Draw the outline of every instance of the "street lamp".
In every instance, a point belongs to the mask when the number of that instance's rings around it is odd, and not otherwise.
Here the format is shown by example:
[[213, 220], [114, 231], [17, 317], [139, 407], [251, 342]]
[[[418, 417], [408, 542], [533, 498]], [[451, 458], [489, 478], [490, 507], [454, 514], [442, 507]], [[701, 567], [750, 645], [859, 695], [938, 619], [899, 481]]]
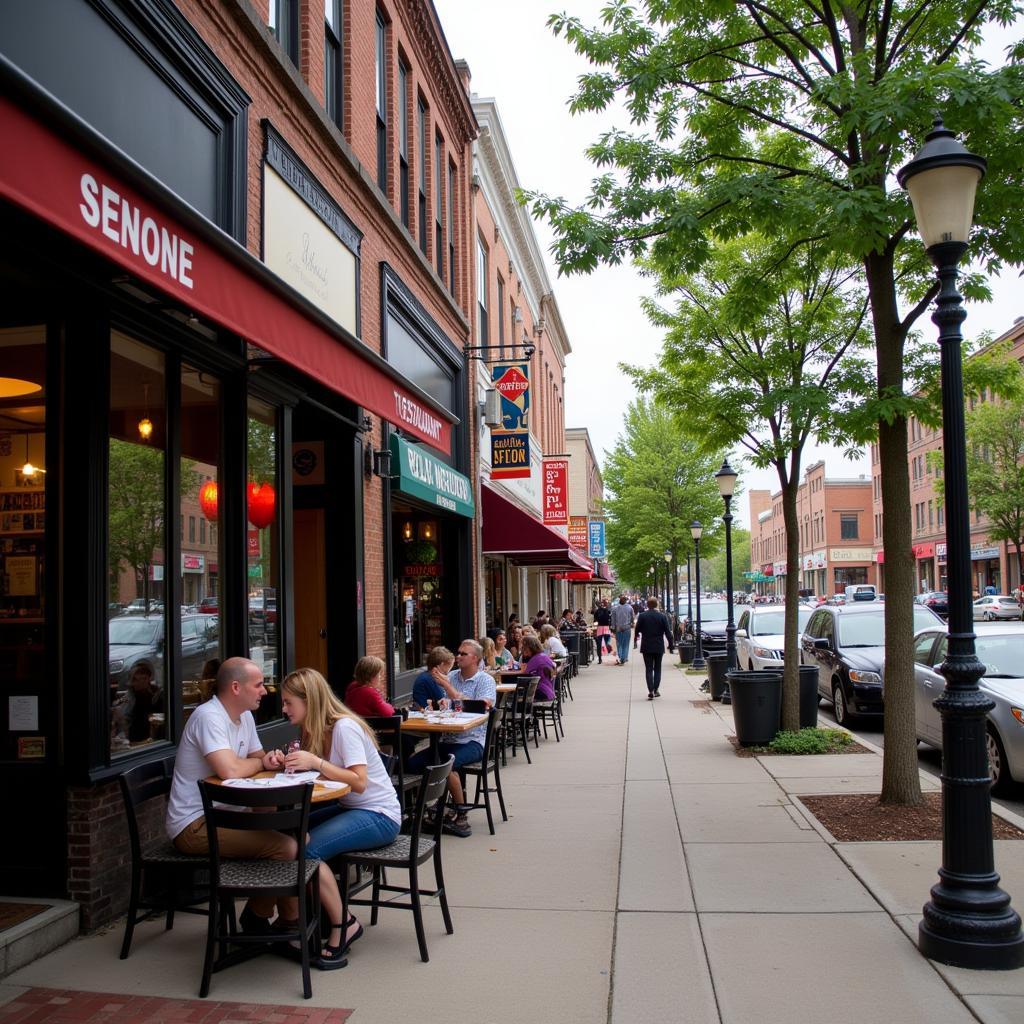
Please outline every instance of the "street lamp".
[[956, 284], [958, 266], [967, 249], [976, 188], [986, 169], [986, 160], [968, 152], [937, 117], [921, 151], [897, 173], [898, 182], [910, 192], [919, 231], [941, 286], [932, 320], [939, 328], [942, 384], [944, 471], [949, 609], [947, 655], [939, 671], [947, 678], [944, 692], [934, 703], [942, 718], [943, 851], [938, 883], [933, 887], [919, 927], [919, 948], [928, 958], [968, 968], [1011, 969], [1024, 965], [1024, 936], [1019, 915], [1010, 907], [1010, 897], [1000, 889], [994, 866], [990, 791], [987, 764], [986, 716], [995, 704], [979, 691], [978, 682], [986, 670], [977, 657], [973, 629], [969, 507], [966, 483], [966, 445], [961, 354], [961, 325], [966, 316]]
[[687, 551], [687, 594], [688, 602], [687, 621], [690, 629], [692, 630], [693, 622], [693, 616], [691, 592], [691, 555]]
[[696, 619], [694, 635], [695, 648], [693, 660], [691, 664], [693, 668], [701, 669], [707, 666], [703, 655], [701, 633], [701, 621], [700, 600], [701, 596], [699, 554], [699, 543], [703, 530], [701, 523], [695, 520], [691, 523], [690, 532], [695, 544], [696, 586]]
[[672, 592], [671, 573], [670, 568], [672, 560], [672, 553], [670, 549], [666, 549], [663, 556], [666, 564], [665, 577], [665, 591], [667, 599], [666, 604], [666, 611], [670, 618], [671, 624], [672, 608]]
[[719, 471], [714, 475], [720, 494], [724, 501], [725, 509], [723, 520], [725, 527], [726, 563], [727, 614], [726, 635], [726, 670], [731, 670], [737, 667], [733, 597], [733, 575], [731, 541], [731, 525], [733, 518], [731, 511], [731, 502], [738, 474], [731, 468], [726, 457]]

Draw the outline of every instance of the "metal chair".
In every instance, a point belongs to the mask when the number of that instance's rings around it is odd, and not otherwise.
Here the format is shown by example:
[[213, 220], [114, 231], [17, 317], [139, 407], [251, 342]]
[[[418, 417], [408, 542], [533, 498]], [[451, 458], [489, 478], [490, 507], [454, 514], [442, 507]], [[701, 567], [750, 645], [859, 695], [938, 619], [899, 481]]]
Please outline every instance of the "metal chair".
[[[120, 956], [122, 960], [128, 957], [136, 924], [166, 912], [166, 931], [172, 928], [176, 911], [206, 915], [208, 911], [193, 905], [207, 902], [209, 898], [209, 857], [181, 854], [163, 832], [163, 813], [172, 782], [173, 766], [171, 761], [163, 760], [140, 765], [125, 772], [119, 778], [126, 814], [132, 858], [130, 901]], [[160, 798], [160, 831], [158, 838], [143, 840], [138, 819], [140, 809], [145, 803]], [[143, 895], [142, 888], [144, 879], [148, 884], [149, 894]]]
[[[452, 770], [455, 758], [450, 756], [445, 763], [427, 768], [422, 774], [409, 835], [401, 834], [391, 843], [378, 849], [349, 851], [339, 854], [330, 861], [331, 868], [339, 878], [343, 902], [342, 921], [349, 921], [349, 906], [368, 906], [372, 908], [370, 924], [375, 926], [380, 908], [412, 910], [420, 955], [423, 962], [429, 961], [422, 915], [421, 896], [438, 897], [447, 934], [452, 934], [454, 930], [446, 896], [441, 859], [441, 834], [448, 777]], [[347, 882], [349, 865], [371, 868], [371, 880], [364, 882], [350, 892]], [[418, 867], [432, 858], [436, 884], [433, 890], [420, 889]], [[382, 877], [385, 869], [390, 867], [408, 870], [409, 886], [388, 884]], [[436, 809], [429, 835], [422, 832], [424, 814], [428, 807]], [[381, 899], [382, 892], [409, 896], [409, 902], [397, 902], [391, 898]], [[371, 899], [353, 898], [353, 893], [363, 892], [368, 886], [372, 886]]]
[[[210, 847], [211, 888], [209, 921], [200, 994], [201, 999], [208, 995], [212, 973], [249, 959], [269, 943], [299, 943], [304, 998], [311, 999], [310, 946], [319, 947], [319, 891], [316, 878], [320, 860], [308, 859], [305, 851], [313, 784], [268, 788], [246, 788], [217, 785], [200, 780], [198, 784], [202, 797]], [[253, 894], [296, 897], [298, 904], [297, 928], [264, 934], [239, 933], [228, 910], [237, 898]], [[295, 835], [298, 846], [297, 860], [268, 860], [222, 859], [220, 855], [217, 829], [289, 831]], [[214, 961], [214, 947], [220, 945], [221, 955]], [[227, 953], [227, 944], [241, 947]]]
[[[364, 719], [376, 735], [381, 748], [395, 757], [396, 763], [389, 774], [396, 791], [404, 816], [411, 798], [420, 785], [420, 775], [405, 776], [404, 761], [405, 756], [401, 726], [402, 716], [397, 714], [393, 716], [369, 716]], [[409, 738], [408, 732], [404, 737], [407, 742]]]
[[[488, 717], [483, 756], [480, 761], [460, 766], [459, 773], [465, 792], [466, 776], [476, 776], [476, 786], [472, 804], [473, 808], [485, 807], [490, 834], [495, 835], [490, 796], [492, 791], [497, 794], [503, 821], [508, 821], [502, 790], [500, 773], [501, 763], [501, 752], [499, 748], [500, 731], [498, 725], [502, 715], [502, 710], [496, 707], [487, 708], [484, 701], [467, 700], [463, 702], [464, 710], [479, 712], [487, 711]], [[489, 784], [492, 776], [494, 783], [493, 787]], [[482, 794], [484, 803], [479, 802]]]
[[535, 732], [538, 722], [543, 728], [545, 739], [548, 735], [548, 723], [551, 723], [557, 742], [560, 742], [559, 731], [564, 738], [564, 727], [562, 723], [563, 694], [564, 688], [563, 673], [559, 672], [553, 681], [554, 699], [550, 701], [534, 701], [533, 707]]
[[539, 741], [536, 732], [533, 708], [535, 696], [540, 676], [523, 676], [516, 681], [516, 691], [510, 706], [511, 721], [509, 727], [512, 743], [512, 757], [516, 757], [517, 739], [521, 739], [528, 763], [533, 763], [528, 748], [528, 736], [530, 731], [534, 732], [535, 747], [539, 747]]

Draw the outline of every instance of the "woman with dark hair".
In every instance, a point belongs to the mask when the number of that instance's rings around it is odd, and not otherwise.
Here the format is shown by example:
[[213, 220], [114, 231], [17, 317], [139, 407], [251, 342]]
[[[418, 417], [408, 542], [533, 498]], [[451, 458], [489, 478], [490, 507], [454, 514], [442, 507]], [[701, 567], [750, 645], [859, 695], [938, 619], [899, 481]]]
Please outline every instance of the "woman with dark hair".
[[551, 701], [555, 700], [554, 685], [554, 679], [556, 671], [555, 663], [544, 650], [539, 638], [533, 635], [523, 637], [523, 658], [527, 659], [523, 668], [523, 675], [540, 677], [536, 693], [536, 699], [540, 701]]

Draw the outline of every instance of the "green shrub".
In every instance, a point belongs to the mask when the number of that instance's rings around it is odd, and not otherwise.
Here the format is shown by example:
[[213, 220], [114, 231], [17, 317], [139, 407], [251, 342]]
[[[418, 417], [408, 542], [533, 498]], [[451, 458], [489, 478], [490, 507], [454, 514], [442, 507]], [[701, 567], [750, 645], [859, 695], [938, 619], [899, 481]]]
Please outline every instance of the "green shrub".
[[803, 755], [835, 753], [852, 743], [853, 739], [850, 734], [842, 730], [830, 728], [806, 728], [796, 732], [788, 731], [780, 731], [769, 745], [768, 749], [777, 754]]

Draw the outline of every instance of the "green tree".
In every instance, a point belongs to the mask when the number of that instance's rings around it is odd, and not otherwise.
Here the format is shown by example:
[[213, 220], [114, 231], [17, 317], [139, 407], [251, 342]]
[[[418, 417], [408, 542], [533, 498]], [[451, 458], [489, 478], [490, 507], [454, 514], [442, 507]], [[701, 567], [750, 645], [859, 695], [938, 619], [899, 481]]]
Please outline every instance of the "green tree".
[[[715, 239], [735, 237], [755, 228], [820, 242], [861, 263], [875, 343], [876, 394], [864, 407], [863, 439], [878, 429], [886, 559], [886, 752], [881, 799], [888, 803], [916, 803], [921, 799], [915, 747], [908, 742], [913, 716], [912, 598], [914, 579], [906, 450], [909, 398], [905, 390], [905, 347], [909, 332], [938, 291], [921, 244], [908, 240], [914, 224], [909, 199], [893, 185], [893, 172], [914, 153], [937, 110], [943, 110], [949, 127], [989, 160], [989, 175], [979, 193], [971, 254], [993, 270], [1024, 253], [1024, 221], [1014, 216], [1024, 172], [1019, 156], [1024, 45], [1016, 43], [1006, 66], [993, 69], [973, 55], [985, 27], [1009, 25], [1022, 11], [1016, 0], [817, 0], [609, 0], [597, 28], [565, 15], [553, 16], [549, 24], [592, 64], [571, 103], [572, 111], [603, 111], [620, 102], [634, 127], [607, 131], [588, 149], [601, 172], [579, 208], [559, 198], [531, 196], [535, 212], [550, 219], [556, 231], [555, 255], [563, 272], [589, 272], [599, 265], [642, 256], [671, 274], [705, 265]], [[982, 278], [967, 276], [962, 289], [972, 299], [987, 294]]]
[[657, 563], [659, 575], [664, 571], [664, 551], [671, 550], [675, 566], [694, 550], [689, 526], [696, 518], [706, 527], [701, 543], [703, 554], [717, 550], [722, 503], [712, 476], [722, 460], [720, 451], [709, 454], [698, 451], [668, 410], [642, 398], [629, 405], [622, 432], [603, 466], [608, 547], [618, 578], [625, 586], [639, 589], [648, 585], [651, 566]]
[[781, 487], [787, 558], [783, 729], [799, 729], [799, 647], [798, 606], [800, 537], [797, 508], [803, 450], [811, 436], [836, 438], [838, 414], [864, 386], [863, 363], [853, 354], [871, 342], [864, 324], [867, 303], [853, 286], [855, 272], [817, 243], [791, 250], [785, 241], [750, 235], [714, 245], [703, 271], [672, 275], [662, 271], [657, 289], [662, 297], [674, 300], [672, 307], [645, 302], [649, 318], [667, 331], [658, 366], [651, 371], [625, 367], [641, 389], [672, 410], [696, 445], [707, 451], [742, 447], [756, 466], [774, 468]]
[[[734, 527], [731, 532], [732, 543], [734, 590], [739, 591], [746, 588], [743, 573], [751, 571], [751, 545], [750, 530]], [[702, 585], [712, 592], [725, 591], [727, 582], [725, 553], [724, 549], [706, 561], [702, 557]]]

